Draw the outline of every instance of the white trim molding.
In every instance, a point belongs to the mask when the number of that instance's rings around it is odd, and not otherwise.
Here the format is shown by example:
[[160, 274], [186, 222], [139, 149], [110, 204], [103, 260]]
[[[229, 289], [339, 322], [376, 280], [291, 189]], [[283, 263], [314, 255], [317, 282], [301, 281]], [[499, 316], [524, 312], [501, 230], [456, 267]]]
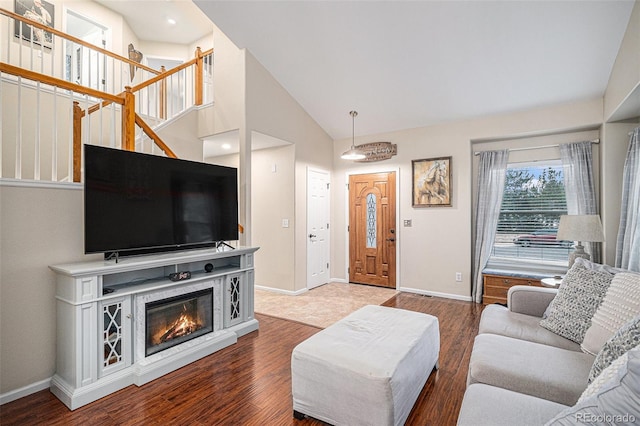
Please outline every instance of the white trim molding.
[[405, 287], [400, 287], [396, 290], [403, 292], [413, 293], [428, 296], [438, 297], [469, 302], [473, 301], [472, 300], [471, 296], [467, 295], [462, 295], [446, 293], [427, 291], [420, 289], [411, 288]]
[[0, 395], [0, 405], [3, 405], [46, 389], [49, 389], [51, 384], [51, 378], [49, 378], [44, 380], [30, 384], [26, 386], [7, 392]]

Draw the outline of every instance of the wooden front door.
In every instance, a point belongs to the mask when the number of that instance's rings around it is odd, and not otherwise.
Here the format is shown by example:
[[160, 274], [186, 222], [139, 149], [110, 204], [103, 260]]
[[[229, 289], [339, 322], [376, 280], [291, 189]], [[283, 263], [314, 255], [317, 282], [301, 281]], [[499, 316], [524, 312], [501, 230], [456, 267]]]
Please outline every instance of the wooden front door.
[[385, 287], [395, 288], [396, 256], [396, 235], [395, 172], [385, 172], [372, 174], [354, 175], [349, 176], [349, 281], [355, 283], [369, 284]]

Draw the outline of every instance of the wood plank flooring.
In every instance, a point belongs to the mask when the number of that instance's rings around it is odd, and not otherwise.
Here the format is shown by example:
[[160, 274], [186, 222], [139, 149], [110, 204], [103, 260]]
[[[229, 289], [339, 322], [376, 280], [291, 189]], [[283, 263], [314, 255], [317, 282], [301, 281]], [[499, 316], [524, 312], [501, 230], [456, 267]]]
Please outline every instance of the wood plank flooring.
[[[292, 415], [290, 360], [292, 350], [300, 342], [319, 331], [315, 327], [262, 315], [256, 315], [260, 323], [259, 331], [240, 337], [238, 343], [171, 373], [141, 387], [131, 386], [74, 411], [69, 410], [47, 389], [0, 407], [0, 425], [6, 425], [230, 425], [323, 425], [314, 419], [294, 420]], [[441, 338], [440, 369], [431, 374], [407, 421], [406, 425], [455, 425], [465, 387], [468, 363], [482, 307], [477, 304], [405, 293], [399, 293], [383, 305], [427, 313], [439, 317]]]

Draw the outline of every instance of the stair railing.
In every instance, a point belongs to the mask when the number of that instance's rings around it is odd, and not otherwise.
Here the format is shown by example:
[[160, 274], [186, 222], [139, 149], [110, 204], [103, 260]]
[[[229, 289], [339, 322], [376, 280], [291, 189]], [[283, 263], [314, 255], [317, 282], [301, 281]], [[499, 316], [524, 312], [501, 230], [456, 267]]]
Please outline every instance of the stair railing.
[[[0, 46], [4, 45], [2, 33], [7, 33], [6, 49], [0, 49], [0, 94], [17, 91], [16, 122], [13, 132], [16, 142], [13, 152], [7, 149], [15, 158], [12, 173], [3, 172], [5, 148], [0, 151], [0, 176], [41, 180], [63, 181], [68, 180], [81, 181], [81, 148], [83, 143], [117, 146], [119, 138], [122, 149], [136, 150], [136, 139], [140, 146], [146, 138], [165, 155], [176, 157], [152, 128], [182, 113], [189, 105], [196, 106], [213, 100], [212, 72], [213, 49], [203, 53], [198, 47], [194, 59], [171, 70], [157, 71], [57, 30], [0, 8]], [[55, 52], [58, 45], [68, 42], [78, 45], [110, 59], [112, 64], [111, 81], [115, 82], [115, 63], [119, 62], [122, 76], [126, 64], [134, 75], [137, 68], [143, 70], [135, 78], [136, 84], [117, 94], [113, 82], [109, 93], [99, 88], [107, 88], [100, 73], [101, 66], [95, 70], [98, 78], [92, 79], [104, 83], [96, 88], [84, 86], [81, 81], [70, 82], [68, 60], [56, 60]], [[34, 135], [30, 134], [31, 128], [25, 130], [22, 100], [26, 92], [32, 97], [36, 97]], [[52, 129], [48, 132], [41, 131], [43, 104], [51, 105]], [[32, 174], [23, 175], [23, 151], [34, 156]], [[43, 150], [50, 156], [50, 179], [41, 174]], [[51, 33], [51, 38], [34, 40], [35, 29]], [[11, 45], [11, 20], [15, 20], [17, 46]], [[0, 107], [0, 126], [3, 130], [0, 140], [1, 146], [7, 126], [2, 126], [2, 107]], [[30, 37], [24, 37], [23, 25], [30, 25]], [[58, 170], [68, 168], [66, 177]], [[64, 157], [69, 158], [64, 168]], [[25, 137], [34, 144], [25, 143]], [[51, 61], [44, 61], [47, 54]], [[106, 77], [110, 74], [105, 71], [102, 75]], [[140, 133], [136, 136], [136, 124]]]

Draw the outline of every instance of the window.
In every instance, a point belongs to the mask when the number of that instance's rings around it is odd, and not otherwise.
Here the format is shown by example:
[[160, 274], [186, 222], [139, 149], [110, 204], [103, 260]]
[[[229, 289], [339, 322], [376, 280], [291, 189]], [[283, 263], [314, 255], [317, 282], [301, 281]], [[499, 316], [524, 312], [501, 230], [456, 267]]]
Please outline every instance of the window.
[[504, 192], [491, 260], [496, 261], [525, 261], [550, 264], [567, 262], [569, 252], [573, 245], [573, 241], [558, 241], [556, 237], [560, 216], [567, 214], [567, 209], [562, 165], [559, 160], [542, 162], [510, 164], [507, 170]]

